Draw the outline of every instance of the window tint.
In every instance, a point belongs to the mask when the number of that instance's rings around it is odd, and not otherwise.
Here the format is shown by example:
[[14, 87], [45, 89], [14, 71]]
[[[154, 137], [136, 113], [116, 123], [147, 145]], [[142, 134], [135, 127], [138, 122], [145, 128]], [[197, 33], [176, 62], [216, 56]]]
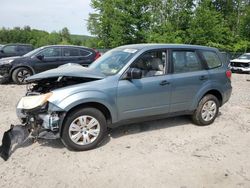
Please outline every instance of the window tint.
[[3, 48], [3, 51], [6, 53], [15, 53], [16, 51], [16, 46], [7, 46]]
[[85, 57], [90, 55], [92, 53], [90, 51], [84, 50], [80, 50], [80, 56], [81, 56]]
[[154, 51], [148, 52], [144, 54], [135, 61], [135, 63], [133, 63], [131, 67], [133, 68], [137, 68], [142, 70], [142, 77], [149, 77], [163, 75], [166, 61], [166, 52], [162, 50], [158, 50], [160, 51]]
[[28, 46], [18, 46], [17, 48], [18, 52], [22, 53], [26, 53], [26, 52], [30, 51], [30, 47]]
[[202, 53], [207, 63], [209, 68], [212, 69], [210, 68], [215, 68], [221, 66], [221, 62], [219, 58], [215, 52], [207, 51], [203, 51]]
[[68, 56], [66, 57], [71, 56], [79, 56], [79, 50], [76, 48], [63, 48], [63, 56]]
[[43, 55], [45, 57], [57, 57], [61, 56], [61, 48], [48, 48], [44, 49], [41, 53], [40, 51], [39, 55]]
[[174, 73], [181, 73], [197, 71], [202, 69], [202, 66], [200, 61], [195, 52], [191, 51], [173, 51], [172, 54], [173, 65], [174, 69]]

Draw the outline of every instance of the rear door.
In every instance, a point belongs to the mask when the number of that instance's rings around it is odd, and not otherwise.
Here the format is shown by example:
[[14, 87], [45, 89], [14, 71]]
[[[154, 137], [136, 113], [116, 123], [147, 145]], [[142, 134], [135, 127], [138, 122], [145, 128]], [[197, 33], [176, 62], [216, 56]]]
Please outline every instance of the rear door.
[[170, 112], [177, 112], [191, 110], [190, 108], [193, 102], [201, 88], [209, 81], [209, 74], [205, 66], [204, 61], [203, 63], [201, 57], [198, 52], [199, 51], [194, 50], [182, 49], [174, 49], [170, 51], [171, 71], [172, 72], [171, 81], [172, 90]]
[[35, 68], [36, 72], [42, 72], [50, 69], [57, 68], [59, 66], [64, 64], [63, 60], [62, 59], [62, 48], [60, 47], [49, 47], [44, 49], [35, 56], [43, 56], [43, 58], [41, 59], [36, 58]]

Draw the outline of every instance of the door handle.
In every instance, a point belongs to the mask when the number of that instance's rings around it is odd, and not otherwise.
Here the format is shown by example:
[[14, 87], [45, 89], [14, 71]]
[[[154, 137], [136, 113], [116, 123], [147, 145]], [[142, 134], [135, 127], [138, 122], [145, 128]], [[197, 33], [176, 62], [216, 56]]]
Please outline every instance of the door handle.
[[167, 80], [164, 80], [160, 82], [161, 87], [162, 86], [170, 84]]
[[202, 80], [207, 80], [208, 78], [208, 77], [203, 75], [202, 77], [201, 75], [199, 79]]

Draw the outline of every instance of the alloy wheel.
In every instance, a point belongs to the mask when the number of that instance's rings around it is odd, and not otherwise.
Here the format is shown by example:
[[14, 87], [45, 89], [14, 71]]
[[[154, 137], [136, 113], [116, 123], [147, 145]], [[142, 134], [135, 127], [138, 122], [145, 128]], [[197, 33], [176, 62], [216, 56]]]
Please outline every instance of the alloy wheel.
[[94, 142], [98, 136], [100, 132], [100, 124], [97, 119], [93, 117], [88, 115], [85, 115], [83, 116], [78, 117], [70, 124], [69, 129], [69, 134], [70, 138], [75, 144], [82, 145], [86, 145], [90, 144]]
[[201, 116], [204, 121], [208, 121], [212, 120], [215, 116], [217, 111], [217, 107], [216, 103], [212, 100], [210, 100], [206, 102], [203, 106], [201, 112]]

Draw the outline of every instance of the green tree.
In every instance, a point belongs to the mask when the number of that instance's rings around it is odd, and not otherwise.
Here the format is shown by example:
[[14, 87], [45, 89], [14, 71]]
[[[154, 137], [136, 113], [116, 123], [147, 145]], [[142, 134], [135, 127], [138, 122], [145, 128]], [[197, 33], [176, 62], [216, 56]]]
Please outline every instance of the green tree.
[[92, 7], [99, 13], [91, 14], [88, 21], [88, 27], [91, 34], [96, 35], [100, 41], [98, 44], [105, 48], [119, 46], [117, 45], [136, 43], [142, 42], [146, 42], [146, 34], [150, 26], [150, 18], [151, 14], [150, 12], [151, 4], [151, 0], [142, 0], [138, 1], [132, 0], [92, 0]]
[[64, 27], [60, 32], [60, 34], [62, 38], [62, 43], [67, 44], [69, 44], [71, 39], [70, 38], [70, 33], [68, 28], [66, 27]]

